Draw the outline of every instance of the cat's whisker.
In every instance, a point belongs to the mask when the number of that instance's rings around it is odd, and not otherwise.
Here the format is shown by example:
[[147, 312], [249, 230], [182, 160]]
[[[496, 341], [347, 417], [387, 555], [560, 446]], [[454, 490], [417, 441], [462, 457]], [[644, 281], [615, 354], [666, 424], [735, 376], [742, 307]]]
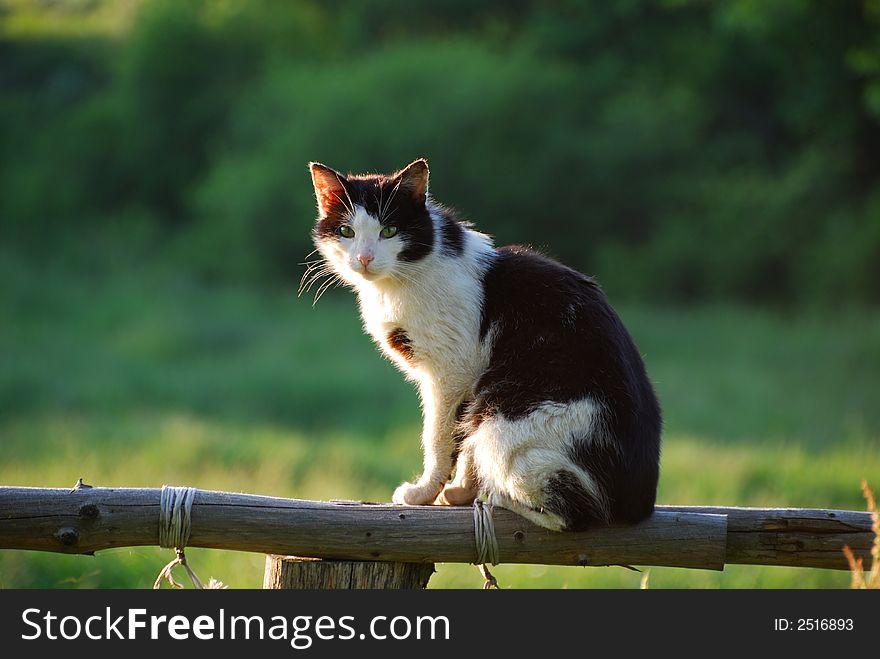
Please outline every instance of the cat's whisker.
[[325, 282], [317, 291], [312, 306], [314, 307], [318, 302], [324, 294], [335, 282], [331, 279]]
[[[302, 286], [298, 289], [297, 296], [300, 297], [306, 292], [310, 289], [306, 286]], [[309, 288], [311, 286], [312, 280], [310, 280], [308, 284]]]
[[301, 296], [303, 292], [308, 292], [314, 284], [316, 282], [322, 278], [333, 273], [332, 267], [328, 267], [318, 272], [311, 275], [308, 280], [301, 283], [298, 292], [298, 296]]
[[332, 274], [329, 270], [326, 272], [322, 272], [315, 275], [311, 278], [308, 281], [302, 289], [300, 293], [305, 292], [309, 292], [315, 283], [319, 281], [325, 277]]
[[336, 176], [337, 180], [342, 187], [346, 197], [349, 203], [349, 209], [353, 216], [355, 213], [355, 208], [350, 196], [346, 187], [342, 182], [338, 174]]
[[390, 206], [396, 196], [399, 188], [403, 181], [402, 177], [398, 182], [393, 189], [388, 201], [386, 205], [386, 208]]
[[418, 284], [417, 280], [412, 276], [400, 270], [396, 270], [395, 272], [389, 274], [390, 278], [394, 279], [400, 283], [406, 284], [410, 284], [415, 286], [419, 285]]
[[301, 281], [314, 273], [318, 270], [328, 265], [325, 263], [316, 263], [307, 267], [302, 276]]
[[418, 241], [407, 241], [407, 244], [410, 245], [419, 246], [433, 249], [435, 246], [431, 244]]
[[378, 206], [379, 216], [379, 222], [381, 223], [384, 216], [385, 209], [383, 205], [384, 188], [383, 184], [378, 186], [379, 194]]
[[300, 297], [304, 294], [310, 292], [310, 290], [315, 281], [311, 281], [308, 286], [298, 293], [298, 297]]
[[301, 263], [299, 264], [303, 265], [307, 265], [316, 263], [325, 262], [326, 258], [322, 255], [314, 259], [309, 259], [307, 255]]
[[310, 264], [306, 267], [305, 274], [308, 275], [326, 267], [331, 267], [328, 263], [324, 261], [320, 261], [322, 262], [317, 262], [313, 264]]
[[332, 287], [341, 283], [341, 279], [336, 275], [335, 275], [324, 282], [318, 289], [312, 306], [314, 307], [323, 295]]
[[330, 266], [324, 260], [308, 265], [302, 276], [300, 280], [300, 289], [302, 289], [304, 282], [308, 279], [313, 275], [319, 270]]
[[390, 276], [395, 277], [400, 277], [409, 281], [415, 281], [414, 277], [406, 271], [405, 264], [398, 263], [394, 270], [390, 274]]
[[337, 194], [334, 191], [332, 194], [336, 197], [339, 202], [343, 205], [352, 217], [354, 216], [355, 212], [353, 206], [347, 205], [345, 201]]
[[381, 194], [382, 190], [380, 185], [379, 189], [379, 193], [373, 195], [375, 201], [377, 206], [377, 219], [381, 224], [383, 213], [382, 200], [382, 196]]

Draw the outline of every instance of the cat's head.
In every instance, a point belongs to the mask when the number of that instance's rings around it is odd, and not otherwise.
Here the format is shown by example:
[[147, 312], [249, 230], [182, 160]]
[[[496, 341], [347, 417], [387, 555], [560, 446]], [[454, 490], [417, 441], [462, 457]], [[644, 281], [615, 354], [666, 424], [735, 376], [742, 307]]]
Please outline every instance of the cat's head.
[[425, 159], [419, 159], [394, 174], [344, 175], [320, 163], [309, 163], [316, 196], [319, 215], [313, 233], [314, 242], [324, 258], [340, 277], [354, 286], [386, 279], [405, 281], [407, 265], [420, 260], [431, 252], [434, 238], [433, 226], [428, 207], [428, 189], [429, 169]]

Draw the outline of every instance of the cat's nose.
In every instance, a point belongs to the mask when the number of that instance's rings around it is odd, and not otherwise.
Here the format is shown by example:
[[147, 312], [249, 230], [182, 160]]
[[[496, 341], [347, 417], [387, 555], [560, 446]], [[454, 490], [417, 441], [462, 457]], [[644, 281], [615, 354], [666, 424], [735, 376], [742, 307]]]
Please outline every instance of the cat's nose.
[[357, 259], [363, 266], [365, 268], [374, 260], [374, 256], [368, 253], [366, 254], [358, 254]]

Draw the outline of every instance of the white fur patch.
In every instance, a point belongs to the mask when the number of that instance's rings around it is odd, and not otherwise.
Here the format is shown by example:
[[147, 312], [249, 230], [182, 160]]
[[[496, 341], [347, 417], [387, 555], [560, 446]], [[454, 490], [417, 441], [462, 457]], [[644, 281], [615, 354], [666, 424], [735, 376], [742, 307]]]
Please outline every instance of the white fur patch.
[[465, 440], [466, 450], [471, 452], [475, 470], [484, 489], [490, 493], [502, 495], [518, 503], [532, 507], [542, 507], [545, 497], [545, 488], [549, 480], [561, 471], [571, 472], [601, 506], [605, 499], [605, 494], [590, 474], [571, 462], [568, 452], [573, 439], [589, 438], [586, 441], [602, 441], [602, 408], [590, 397], [566, 404], [549, 402], [542, 405], [525, 417], [512, 421], [499, 414], [483, 422], [474, 434]]

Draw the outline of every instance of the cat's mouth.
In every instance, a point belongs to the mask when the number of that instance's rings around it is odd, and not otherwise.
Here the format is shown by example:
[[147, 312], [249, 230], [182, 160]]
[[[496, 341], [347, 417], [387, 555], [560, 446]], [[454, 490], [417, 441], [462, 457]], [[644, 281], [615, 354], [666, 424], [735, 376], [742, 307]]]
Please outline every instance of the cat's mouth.
[[367, 266], [359, 266], [361, 267], [355, 268], [355, 272], [361, 276], [369, 281], [371, 281], [378, 278], [379, 274], [376, 270], [372, 270]]
[[374, 282], [387, 276], [389, 270], [385, 264], [377, 265], [373, 260], [365, 264], [359, 261], [355, 262], [349, 261], [348, 265], [351, 272], [369, 282]]

